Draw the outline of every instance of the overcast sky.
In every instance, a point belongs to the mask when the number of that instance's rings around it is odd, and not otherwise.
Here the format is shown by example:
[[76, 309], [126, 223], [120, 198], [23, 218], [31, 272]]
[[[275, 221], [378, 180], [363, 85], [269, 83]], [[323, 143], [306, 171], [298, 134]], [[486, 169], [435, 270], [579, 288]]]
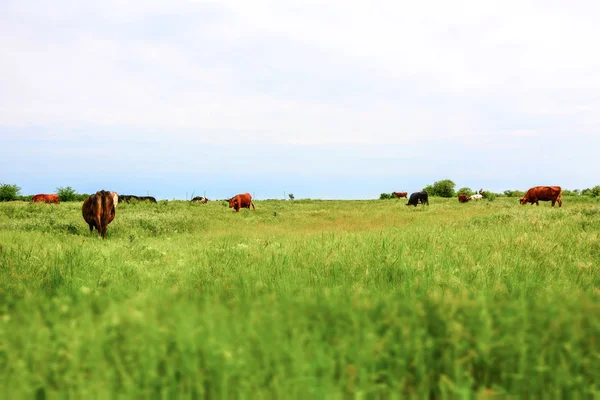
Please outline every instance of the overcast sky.
[[206, 193], [209, 198], [223, 198], [242, 192], [253, 192], [258, 199], [279, 198], [290, 191], [297, 198], [377, 198], [382, 192], [419, 190], [436, 180], [450, 178], [458, 185], [491, 190], [526, 189], [535, 185], [558, 185], [571, 189], [600, 185], [600, 54], [598, 50], [600, 3], [593, 1], [449, 1], [411, 2], [387, 1], [116, 1], [4, 1], [0, 2], [0, 183], [16, 183], [25, 194], [54, 192], [57, 186], [71, 186], [83, 194], [102, 189], [169, 199]]

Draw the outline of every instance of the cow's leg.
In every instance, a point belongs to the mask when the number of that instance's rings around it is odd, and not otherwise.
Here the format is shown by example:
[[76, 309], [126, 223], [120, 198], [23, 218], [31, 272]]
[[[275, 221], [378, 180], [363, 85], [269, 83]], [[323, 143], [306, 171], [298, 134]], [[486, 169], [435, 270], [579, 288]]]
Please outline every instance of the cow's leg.
[[559, 199], [557, 199], [559, 206], [560, 207], [562, 207], [562, 201], [559, 197]]
[[94, 232], [93, 231], [93, 224], [89, 224], [90, 233]]
[[556, 200], [552, 200], [551, 206], [554, 207], [555, 205]]
[[100, 236], [102, 236], [102, 227], [100, 219], [100, 216], [96, 216], [95, 219], [95, 223], [96, 229], [97, 229]]

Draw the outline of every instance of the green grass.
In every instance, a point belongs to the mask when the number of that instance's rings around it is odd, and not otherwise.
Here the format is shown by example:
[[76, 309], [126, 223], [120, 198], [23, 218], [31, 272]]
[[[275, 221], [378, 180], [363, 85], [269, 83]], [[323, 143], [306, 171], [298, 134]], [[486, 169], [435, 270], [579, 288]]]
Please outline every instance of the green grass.
[[255, 202], [257, 210], [234, 213], [221, 202], [198, 204], [183, 202], [120, 204], [105, 241], [90, 233], [81, 215], [81, 203], [44, 204], [0, 203], [0, 398], [50, 397], [101, 398], [120, 396], [140, 398], [319, 398], [376, 397], [391, 398], [525, 396], [554, 398], [600, 396], [600, 203], [595, 199], [565, 199], [562, 207], [519, 205], [516, 198], [460, 204], [454, 199], [432, 198], [430, 207], [405, 207], [406, 200]]

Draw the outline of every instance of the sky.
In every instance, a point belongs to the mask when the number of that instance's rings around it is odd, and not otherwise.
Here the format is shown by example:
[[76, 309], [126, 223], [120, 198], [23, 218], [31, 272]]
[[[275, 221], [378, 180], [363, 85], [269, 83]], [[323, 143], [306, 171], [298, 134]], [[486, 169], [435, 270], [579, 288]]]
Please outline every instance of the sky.
[[18, 184], [22, 194], [54, 193], [57, 187], [71, 186], [80, 194], [105, 189], [123, 194], [152, 195], [159, 199], [187, 199], [194, 194], [219, 199], [250, 191], [256, 199], [281, 198], [292, 192], [296, 198], [371, 199], [393, 191], [415, 192], [437, 180], [452, 179], [457, 187], [498, 191], [556, 184], [572, 190], [600, 185], [600, 53], [598, 49], [600, 3], [593, 1], [428, 1], [424, 2], [331, 0], [327, 1], [153, 1], [106, 0], [102, 2], [2, 0], [0, 8], [0, 183]]

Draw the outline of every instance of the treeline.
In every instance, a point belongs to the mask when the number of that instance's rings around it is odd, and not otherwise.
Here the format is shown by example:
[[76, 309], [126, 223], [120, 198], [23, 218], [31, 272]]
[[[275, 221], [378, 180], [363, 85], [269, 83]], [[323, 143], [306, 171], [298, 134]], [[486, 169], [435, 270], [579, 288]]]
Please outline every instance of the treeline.
[[[20, 195], [21, 188], [15, 184], [0, 184], [0, 201], [31, 201], [34, 195]], [[60, 202], [79, 201], [84, 201], [90, 194], [78, 194], [72, 187], [68, 186], [66, 187], [57, 187], [55, 193], [58, 194]]]
[[[497, 197], [516, 197], [521, 198], [525, 195], [525, 191], [515, 190], [506, 190], [502, 193], [496, 193], [487, 190], [481, 189], [477, 192], [468, 187], [465, 187], [455, 190], [456, 185], [451, 179], [444, 179], [446, 180], [437, 181], [432, 184], [428, 185], [423, 189], [431, 196], [435, 196], [449, 198], [455, 197], [460, 194], [464, 194], [470, 196], [476, 193], [481, 193], [483, 197], [491, 201], [492, 201]], [[587, 188], [582, 190], [576, 189], [573, 190], [563, 189], [563, 196], [579, 196], [600, 197], [600, 185], [597, 185], [592, 188]], [[379, 199], [389, 199], [396, 198], [391, 193], [382, 193]]]

